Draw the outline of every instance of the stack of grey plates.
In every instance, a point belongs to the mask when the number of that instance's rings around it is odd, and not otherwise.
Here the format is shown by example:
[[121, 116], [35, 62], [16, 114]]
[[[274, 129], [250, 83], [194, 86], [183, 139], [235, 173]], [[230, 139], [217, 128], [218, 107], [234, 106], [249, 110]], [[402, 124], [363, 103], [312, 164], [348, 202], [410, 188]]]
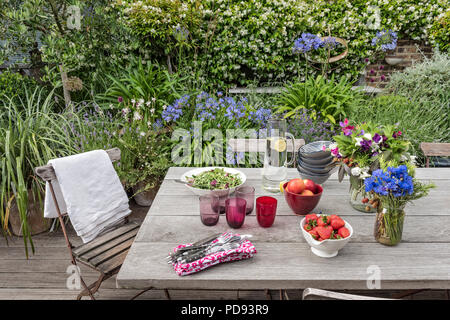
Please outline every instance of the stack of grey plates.
[[324, 151], [322, 147], [328, 148], [332, 141], [317, 141], [305, 145], [299, 148], [297, 160], [297, 169], [302, 179], [309, 179], [318, 184], [323, 184], [335, 170], [336, 167], [330, 151]]

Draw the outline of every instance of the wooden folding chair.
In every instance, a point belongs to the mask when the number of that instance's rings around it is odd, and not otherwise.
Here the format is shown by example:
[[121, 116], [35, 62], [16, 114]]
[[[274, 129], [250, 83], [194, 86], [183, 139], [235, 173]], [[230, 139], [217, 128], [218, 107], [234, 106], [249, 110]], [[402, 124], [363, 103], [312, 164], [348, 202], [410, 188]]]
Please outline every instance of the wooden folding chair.
[[[131, 246], [138, 231], [140, 224], [133, 222], [129, 223], [127, 218], [125, 218], [125, 224], [116, 227], [112, 230], [109, 230], [88, 243], [75, 247], [70, 242], [64, 223], [63, 218], [68, 213], [62, 213], [56, 198], [52, 182], [57, 180], [54, 169], [51, 165], [47, 165], [35, 168], [35, 172], [40, 178], [49, 183], [50, 189], [64, 236], [71, 258], [71, 263], [78, 268], [77, 264], [78, 262], [95, 270], [100, 273], [98, 280], [88, 286], [79, 274], [81, 283], [84, 289], [78, 294], [77, 299], [79, 300], [84, 296], [90, 296], [91, 299], [95, 300], [94, 293], [98, 291], [102, 282], [109, 278], [118, 272]], [[106, 150], [112, 162], [120, 160], [120, 149], [114, 148], [115, 149]]]
[[391, 299], [377, 297], [365, 296], [336, 292], [319, 289], [311, 288], [305, 288], [302, 295], [302, 300], [393, 300]]

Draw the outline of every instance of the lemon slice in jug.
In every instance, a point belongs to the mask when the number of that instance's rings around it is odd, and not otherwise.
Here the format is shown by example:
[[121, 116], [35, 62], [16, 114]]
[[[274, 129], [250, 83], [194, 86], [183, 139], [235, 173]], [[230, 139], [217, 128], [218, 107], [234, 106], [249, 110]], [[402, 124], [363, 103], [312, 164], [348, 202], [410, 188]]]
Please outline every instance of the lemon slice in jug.
[[278, 152], [284, 152], [286, 149], [287, 145], [285, 140], [283, 139], [277, 139], [273, 141], [273, 149], [277, 151]]

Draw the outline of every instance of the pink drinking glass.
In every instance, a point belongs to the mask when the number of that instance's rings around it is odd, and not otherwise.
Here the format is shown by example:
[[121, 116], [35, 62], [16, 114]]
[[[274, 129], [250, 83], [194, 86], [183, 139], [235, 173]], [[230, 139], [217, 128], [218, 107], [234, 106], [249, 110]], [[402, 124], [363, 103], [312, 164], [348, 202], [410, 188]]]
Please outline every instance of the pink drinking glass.
[[226, 199], [225, 204], [226, 218], [229, 226], [236, 229], [241, 227], [244, 222], [246, 214], [246, 200], [242, 198], [234, 197]]
[[211, 194], [213, 194], [219, 197], [219, 202], [217, 206], [215, 206], [215, 210], [218, 211], [219, 214], [224, 214], [225, 212], [225, 201], [228, 199], [229, 195], [229, 189], [226, 189], [222, 190], [215, 190], [211, 191]]
[[263, 196], [256, 199], [256, 210], [257, 220], [260, 226], [266, 228], [271, 227], [274, 222], [276, 214], [277, 203], [277, 199], [267, 196]]
[[247, 203], [246, 208], [246, 215], [250, 214], [253, 210], [254, 209], [255, 195], [255, 188], [250, 186], [243, 186], [236, 188], [236, 189], [235, 193], [236, 197], [245, 199]]
[[210, 195], [199, 196], [200, 213], [200, 217], [203, 224], [207, 226], [212, 226], [216, 225], [219, 219], [219, 212], [217, 209], [219, 206], [219, 196], [212, 194], [208, 194]]

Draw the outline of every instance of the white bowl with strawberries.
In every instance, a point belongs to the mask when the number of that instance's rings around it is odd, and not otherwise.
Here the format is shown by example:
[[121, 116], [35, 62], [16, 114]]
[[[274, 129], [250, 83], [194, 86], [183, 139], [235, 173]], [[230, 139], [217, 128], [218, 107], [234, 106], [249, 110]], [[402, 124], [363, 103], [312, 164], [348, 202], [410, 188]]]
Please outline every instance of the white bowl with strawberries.
[[311, 251], [316, 255], [320, 257], [328, 258], [336, 256], [339, 250], [343, 248], [349, 241], [353, 234], [353, 229], [350, 224], [337, 215], [321, 215], [313, 213], [312, 214], [308, 214], [301, 220], [300, 225], [304, 238], [311, 247]]

